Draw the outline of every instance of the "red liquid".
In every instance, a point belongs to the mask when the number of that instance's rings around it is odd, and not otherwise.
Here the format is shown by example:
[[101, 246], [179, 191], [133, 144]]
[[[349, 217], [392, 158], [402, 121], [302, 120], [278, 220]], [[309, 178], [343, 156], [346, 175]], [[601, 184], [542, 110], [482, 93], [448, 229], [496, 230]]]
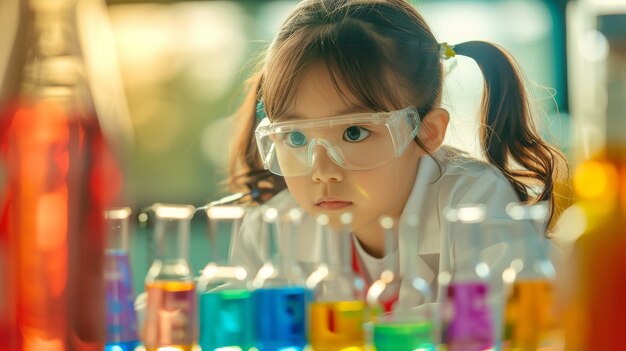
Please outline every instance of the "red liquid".
[[0, 111], [0, 159], [7, 177], [2, 190], [0, 229], [0, 249], [7, 253], [6, 263], [2, 262], [3, 278], [7, 277], [0, 288], [0, 296], [6, 300], [0, 303], [9, 313], [0, 322], [0, 350], [58, 351], [69, 350], [103, 350], [105, 333], [103, 262], [104, 244], [103, 212], [120, 189], [121, 176], [102, 136], [95, 117], [81, 115], [59, 100], [43, 100], [32, 104], [24, 103], [18, 107]]
[[577, 242], [578, 274], [575, 308], [568, 313], [566, 324], [570, 327], [566, 336], [566, 350], [626, 350], [626, 340], [622, 337], [626, 331], [626, 300], [624, 296], [626, 289], [626, 221], [622, 219], [611, 223], [607, 223], [603, 232], [599, 231], [588, 232]]

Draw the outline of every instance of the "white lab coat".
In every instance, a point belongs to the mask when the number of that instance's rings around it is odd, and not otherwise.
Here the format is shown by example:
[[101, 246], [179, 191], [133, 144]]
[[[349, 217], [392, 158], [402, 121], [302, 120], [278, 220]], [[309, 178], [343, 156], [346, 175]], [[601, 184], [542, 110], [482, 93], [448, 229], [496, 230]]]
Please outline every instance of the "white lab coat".
[[[418, 235], [416, 251], [418, 255], [415, 272], [429, 283], [435, 294], [436, 301], [441, 302], [443, 297], [439, 292], [437, 276], [441, 272], [454, 272], [458, 265], [465, 264], [469, 236], [448, 237], [445, 233], [445, 208], [466, 204], [484, 204], [487, 208], [487, 218], [501, 219], [506, 217], [505, 206], [519, 200], [511, 185], [498, 169], [489, 164], [464, 156], [449, 148], [442, 148], [433, 156], [421, 157], [414, 186], [401, 214], [400, 223], [399, 247], [404, 247], [403, 240], [407, 230], [406, 218], [413, 213], [419, 216], [418, 231], [413, 230], [413, 235]], [[482, 247], [477, 249], [483, 261], [490, 266], [491, 301], [496, 337], [500, 334], [500, 325], [503, 297], [501, 273], [510, 264], [513, 255], [512, 236], [501, 232], [481, 233]], [[264, 262], [265, 247], [259, 237], [262, 207], [251, 207], [245, 216], [239, 233], [233, 238], [230, 255], [232, 264], [241, 265], [254, 275]], [[296, 231], [295, 257], [304, 271], [310, 273], [322, 257], [321, 239], [315, 235], [315, 220], [307, 215]], [[355, 238], [356, 251], [362, 267], [366, 267], [366, 281], [371, 282], [377, 279], [383, 270], [384, 259], [372, 257], [366, 253]], [[285, 212], [298, 205], [286, 189], [274, 196], [266, 205]], [[399, 263], [396, 267], [403, 267], [401, 261], [405, 259], [396, 251], [392, 259]]]
[[[446, 208], [463, 204], [481, 203], [487, 206], [488, 218], [504, 218], [506, 205], [519, 200], [509, 182], [494, 166], [459, 154], [448, 148], [442, 148], [435, 155], [441, 167], [441, 173], [436, 161], [430, 156], [421, 157], [415, 182], [411, 193], [404, 207], [400, 220], [400, 242], [404, 236], [402, 232], [407, 230], [406, 219], [410, 214], [417, 214], [419, 218], [417, 233], [417, 274], [435, 286], [437, 274], [442, 271], [453, 272], [456, 264], [463, 255], [463, 248], [467, 247], [463, 237], [449, 238], [444, 233], [444, 212]], [[241, 265], [254, 275], [264, 262], [264, 247], [259, 235], [262, 223], [261, 218], [262, 207], [251, 207], [244, 218], [240, 231], [232, 240], [230, 258], [232, 264]], [[322, 249], [320, 239], [315, 234], [315, 220], [307, 215], [296, 231], [296, 251], [293, 255], [299, 262], [305, 272], [311, 272], [322, 257]], [[498, 274], [511, 261], [507, 259], [510, 251], [509, 238], [499, 233], [482, 234], [481, 258], [492, 268], [493, 274]], [[383, 259], [373, 257], [367, 254], [355, 240], [359, 260], [367, 271], [366, 280], [372, 281], [378, 278], [383, 269]], [[268, 201], [266, 205], [285, 212], [297, 205], [288, 190], [284, 190]], [[393, 256], [401, 256], [396, 251]], [[405, 257], [396, 257], [401, 261]]]

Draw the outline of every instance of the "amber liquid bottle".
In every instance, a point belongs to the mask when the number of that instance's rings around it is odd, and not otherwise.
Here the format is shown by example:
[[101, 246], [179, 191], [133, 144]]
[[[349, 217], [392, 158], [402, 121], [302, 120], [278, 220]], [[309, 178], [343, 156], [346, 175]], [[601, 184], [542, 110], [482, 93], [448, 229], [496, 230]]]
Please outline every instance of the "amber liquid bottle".
[[21, 1], [22, 18], [28, 21], [19, 26], [16, 50], [22, 45], [24, 54], [20, 60], [12, 60], [5, 76], [14, 79], [14, 84], [4, 84], [0, 104], [0, 163], [5, 175], [0, 194], [0, 250], [3, 258], [0, 266], [3, 281], [0, 285], [0, 308], [5, 309], [0, 320], [0, 350], [56, 351], [75, 350], [103, 350], [105, 338], [105, 295], [103, 273], [104, 233], [103, 212], [120, 192], [122, 180], [121, 172], [103, 136], [94, 110], [76, 29], [75, 0], [36, 1]]
[[566, 351], [607, 350], [626, 350], [626, 340], [623, 336], [626, 330], [626, 256], [626, 30], [622, 30], [621, 36], [616, 37], [606, 32], [610, 47], [606, 62], [606, 90], [607, 94], [606, 117], [606, 146], [601, 153], [580, 164], [574, 172], [574, 187], [577, 197], [577, 208], [584, 220], [584, 231], [575, 244], [570, 267], [573, 273], [570, 286], [567, 290], [569, 299], [564, 321], [566, 328]]

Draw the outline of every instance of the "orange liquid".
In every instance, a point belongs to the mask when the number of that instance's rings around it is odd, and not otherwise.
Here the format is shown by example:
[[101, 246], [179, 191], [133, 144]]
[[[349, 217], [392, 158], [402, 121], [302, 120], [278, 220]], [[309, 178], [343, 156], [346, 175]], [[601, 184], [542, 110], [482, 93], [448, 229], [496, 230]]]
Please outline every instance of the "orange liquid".
[[546, 280], [536, 280], [532, 281], [519, 281], [514, 283], [511, 294], [508, 299], [505, 307], [504, 322], [505, 322], [503, 344], [503, 350], [529, 351], [540, 350], [556, 350], [562, 347], [562, 336], [558, 328], [555, 313], [553, 286], [551, 282]]
[[191, 351], [197, 340], [197, 307], [195, 287], [194, 282], [180, 281], [156, 281], [145, 285], [148, 298], [144, 324], [142, 331], [142, 341], [147, 351], [170, 350]]
[[360, 301], [343, 301], [339, 302], [323, 302], [310, 304], [310, 344], [315, 351], [349, 351], [365, 350], [365, 344], [364, 324], [365, 320], [365, 304]]

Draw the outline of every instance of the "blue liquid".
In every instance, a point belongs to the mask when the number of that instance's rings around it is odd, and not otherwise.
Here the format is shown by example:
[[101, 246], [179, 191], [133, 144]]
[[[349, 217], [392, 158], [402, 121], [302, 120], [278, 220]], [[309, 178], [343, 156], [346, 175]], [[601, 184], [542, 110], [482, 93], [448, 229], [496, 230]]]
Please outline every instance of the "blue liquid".
[[136, 316], [134, 308], [134, 296], [131, 273], [128, 254], [125, 250], [107, 250], [105, 254], [105, 266], [104, 273], [106, 289], [106, 319], [107, 345], [112, 345], [114, 351], [121, 350], [128, 350], [125, 348], [115, 348], [119, 345], [123, 345], [121, 346], [136, 344], [138, 340]]
[[107, 343], [105, 346], [105, 351], [133, 351], [139, 344], [138, 340], [133, 342], [127, 342], [111, 343]]
[[254, 345], [254, 309], [252, 297], [252, 293], [248, 290], [244, 289], [235, 289], [204, 293], [200, 295], [200, 331], [199, 344], [203, 351], [208, 351], [226, 347], [239, 347], [243, 350], [247, 350]]
[[309, 299], [307, 291], [302, 287], [283, 287], [281, 288], [269, 288], [259, 289], [254, 292], [254, 298], [256, 309], [256, 336], [257, 342], [256, 347], [261, 351], [290, 350], [294, 351], [303, 349], [307, 343], [307, 318], [306, 307]]

